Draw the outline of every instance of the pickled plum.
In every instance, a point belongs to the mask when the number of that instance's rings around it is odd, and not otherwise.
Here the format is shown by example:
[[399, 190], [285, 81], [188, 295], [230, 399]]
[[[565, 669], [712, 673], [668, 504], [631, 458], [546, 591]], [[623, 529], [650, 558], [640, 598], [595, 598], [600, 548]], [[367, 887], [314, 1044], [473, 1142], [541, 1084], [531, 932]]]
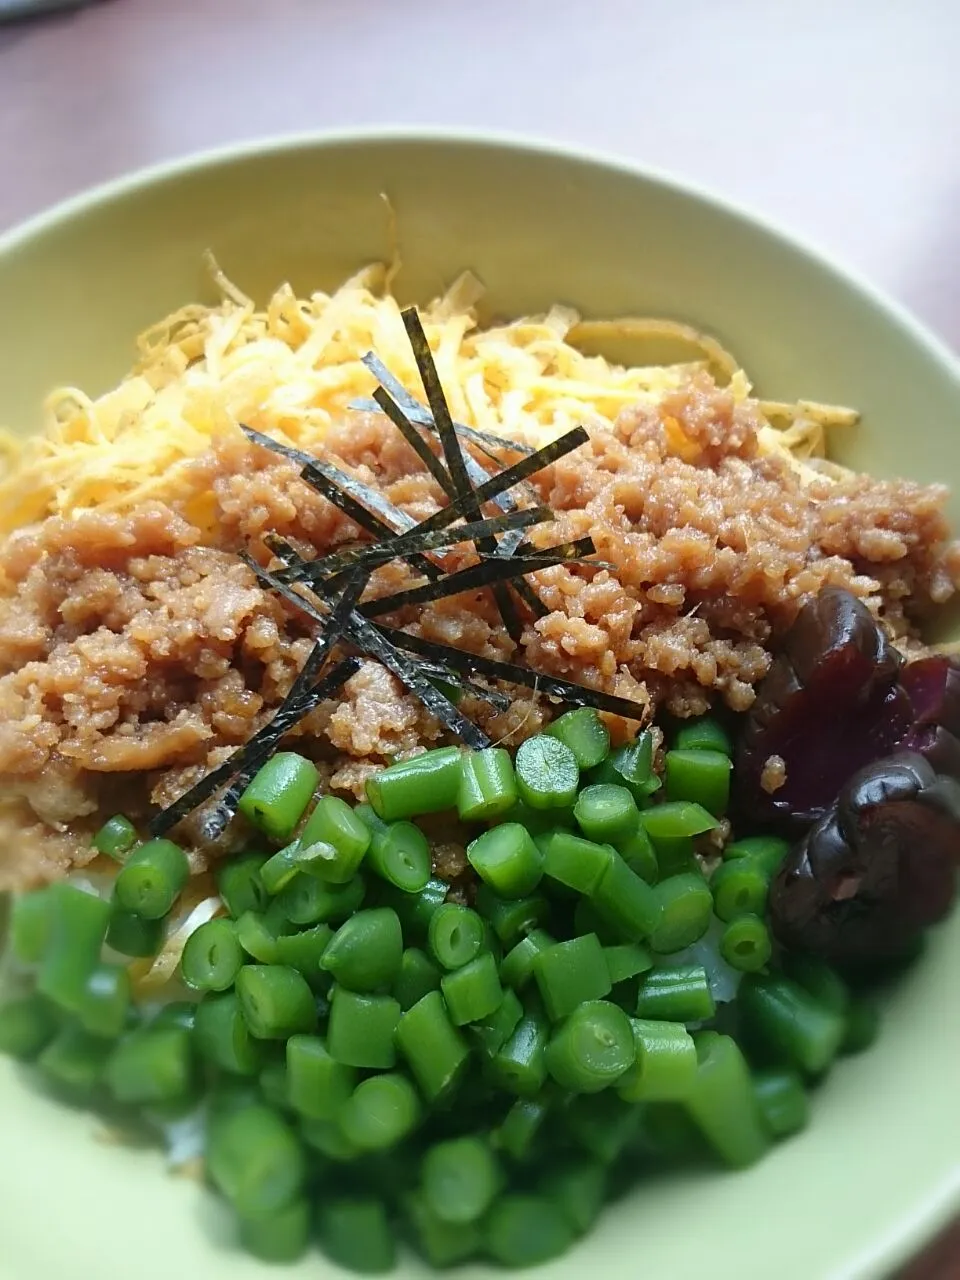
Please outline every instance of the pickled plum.
[[[896, 751], [913, 751], [927, 758], [938, 773], [960, 778], [960, 667], [955, 660], [939, 655], [904, 664], [865, 605], [850, 593], [838, 588], [828, 588], [802, 607], [757, 695], [738, 745], [736, 778], [741, 809], [750, 819], [800, 829], [826, 814], [845, 780], [859, 769]], [[772, 756], [784, 761], [784, 784], [771, 794], [763, 789], [764, 767]]]
[[[890, 752], [910, 726], [910, 701], [896, 682], [901, 660], [863, 603], [846, 590], [827, 588], [802, 607], [757, 695], [738, 745], [736, 775], [741, 806], [752, 820], [810, 823], [826, 812], [844, 780], [859, 767]], [[772, 755], [784, 759], [785, 783], [774, 792], [768, 794], [760, 783], [765, 765]]]
[[910, 751], [875, 762], [858, 771], [842, 788], [838, 799], [789, 854], [770, 888], [769, 909], [773, 931], [784, 946], [814, 954], [843, 969], [900, 957], [926, 927], [944, 918], [953, 903], [960, 860], [960, 782], [936, 773], [929, 761]]

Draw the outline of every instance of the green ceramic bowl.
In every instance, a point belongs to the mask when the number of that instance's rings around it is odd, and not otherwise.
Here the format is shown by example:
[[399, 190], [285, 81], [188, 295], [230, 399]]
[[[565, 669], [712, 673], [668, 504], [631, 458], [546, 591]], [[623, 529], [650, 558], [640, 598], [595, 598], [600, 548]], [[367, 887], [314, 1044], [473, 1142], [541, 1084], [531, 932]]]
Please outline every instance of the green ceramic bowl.
[[[228, 273], [259, 299], [285, 278], [302, 291], [333, 285], [361, 263], [387, 253], [384, 191], [397, 211], [404, 268], [400, 281], [405, 298], [424, 300], [467, 265], [484, 278], [495, 309], [511, 315], [564, 300], [590, 314], [651, 313], [686, 319], [717, 333], [743, 360], [764, 395], [807, 397], [856, 405], [863, 411], [863, 425], [836, 441], [838, 458], [881, 475], [904, 474], [926, 482], [960, 476], [960, 378], [954, 359], [908, 316], [819, 257], [742, 213], [690, 189], [617, 163], [508, 140], [402, 132], [297, 139], [209, 156], [153, 171], [82, 197], [0, 240], [0, 422], [31, 431], [41, 398], [53, 384], [76, 383], [96, 394], [114, 382], [130, 362], [133, 336], [167, 311], [207, 295], [200, 255], [211, 247]], [[871, 1053], [842, 1063], [816, 1097], [813, 1126], [752, 1171], [654, 1179], [607, 1213], [598, 1231], [568, 1257], [538, 1272], [547, 1280], [575, 1280], [591, 1270], [607, 1279], [721, 1277], [815, 1280], [885, 1276], [960, 1207], [960, 1116], [956, 1080], [960, 1041], [955, 982], [960, 971], [960, 918], [934, 936], [928, 954], [891, 997], [881, 1040]], [[95, 1121], [40, 1099], [7, 1063], [0, 1066], [0, 1276], [14, 1280], [59, 1276], [77, 1280], [241, 1280], [270, 1273], [229, 1248], [219, 1207], [193, 1184], [167, 1175], [159, 1155], [104, 1144]], [[314, 1256], [291, 1274], [333, 1276]], [[401, 1277], [425, 1274], [411, 1263]]]

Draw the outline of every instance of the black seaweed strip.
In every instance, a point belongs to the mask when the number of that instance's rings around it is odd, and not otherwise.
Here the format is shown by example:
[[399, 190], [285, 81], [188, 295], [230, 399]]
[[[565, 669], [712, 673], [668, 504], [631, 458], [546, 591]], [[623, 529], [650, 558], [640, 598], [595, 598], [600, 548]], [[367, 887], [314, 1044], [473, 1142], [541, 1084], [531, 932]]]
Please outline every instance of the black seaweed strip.
[[[361, 360], [381, 385], [391, 394], [411, 421], [432, 431], [437, 431], [432, 412], [412, 396], [372, 350]], [[454, 430], [464, 439], [486, 450], [490, 448], [521, 454], [531, 454], [533, 450], [531, 446], [514, 441], [459, 423], [454, 423]], [[347, 407], [361, 411], [377, 411], [376, 403], [366, 400], [356, 400]]]
[[[187, 815], [206, 801], [221, 786], [236, 775], [245, 779], [237, 791], [232, 807], [221, 801], [210, 823], [204, 823], [204, 837], [214, 839], [219, 835], [236, 810], [236, 801], [249, 780], [272, 753], [280, 739], [300, 720], [348, 679], [359, 668], [360, 660], [352, 657], [341, 661], [310, 689], [293, 698], [296, 683], [271, 720], [225, 761], [149, 822], [149, 830], [154, 837], [162, 836]], [[321, 663], [327, 655], [329, 643], [320, 651], [320, 646], [327, 637], [321, 637], [308, 659], [308, 664], [319, 650]]]
[[[416, 308], [407, 308], [400, 313], [412, 348], [456, 495], [466, 498], [471, 503], [464, 512], [468, 518], [479, 518], [481, 507], [464, 460], [464, 454], [456, 433], [432, 354]], [[505, 628], [515, 644], [519, 646], [523, 633], [523, 628], [512, 595], [505, 583], [493, 582], [492, 591]], [[476, 550], [496, 553], [496, 542], [494, 538], [475, 539]]]
[[455, 496], [455, 490], [449, 474], [414, 425], [405, 415], [398, 404], [383, 387], [378, 387], [373, 396], [386, 415], [414, 450], [427, 469], [448, 496]]
[[[583, 427], [576, 427], [538, 450], [533, 454], [492, 476], [474, 491], [474, 498], [482, 504], [493, 500], [505, 490], [512, 488], [532, 474], [567, 454], [590, 439]], [[466, 508], [472, 506], [470, 494], [453, 500], [445, 507], [418, 523], [417, 529], [422, 532], [445, 528], [463, 515]]]
[[[388, 502], [368, 486], [329, 464], [321, 464], [318, 459], [303, 451], [284, 445], [249, 427], [240, 427], [251, 441], [302, 465], [301, 477], [365, 530], [384, 540], [394, 537], [397, 531], [356, 498], [360, 492], [370, 507], [385, 504], [391, 518], [405, 530], [416, 527], [416, 521]], [[425, 557], [414, 556], [412, 566], [432, 579], [438, 578], [443, 571]]]
[[377, 628], [389, 640], [398, 647], [426, 657], [432, 661], [460, 672], [480, 674], [490, 678], [524, 686], [575, 705], [588, 706], [628, 718], [643, 721], [647, 718], [647, 708], [626, 699], [509, 663], [489, 659], [414, 636], [400, 630], [377, 624]]
[[[488, 737], [455, 707], [423, 673], [414, 662], [410, 660], [354, 609], [342, 633], [365, 652], [379, 661], [396, 675], [424, 705], [434, 715], [454, 734], [462, 739], [470, 747], [481, 749], [490, 745]], [[325, 622], [325, 618], [310, 601], [258, 565], [242, 552], [241, 557], [253, 570], [261, 581], [270, 586], [289, 602], [316, 621]]]
[[487, 586], [497, 580], [507, 580], [569, 561], [574, 553], [578, 556], [589, 555], [593, 549], [592, 539], [586, 538], [577, 542], [539, 550], [535, 555], [527, 558], [489, 557], [478, 564], [450, 574], [438, 582], [408, 589], [375, 599], [361, 606], [360, 612], [367, 618], [377, 617], [408, 605], [427, 602]]
[[[420, 664], [422, 670], [450, 683], [458, 683], [464, 691], [479, 699], [489, 703], [501, 712], [509, 709], [511, 699], [506, 695], [477, 684], [466, 678], [460, 673], [452, 672], [441, 664], [424, 662]], [[293, 564], [301, 560], [298, 553], [278, 535], [268, 535], [267, 541], [277, 556], [289, 564]], [[273, 574], [278, 580], [280, 574]]]
[[[553, 513], [546, 507], [520, 509], [491, 517], [482, 517], [477, 521], [420, 534], [418, 527], [405, 534], [395, 535], [381, 543], [353, 548], [310, 561], [304, 560], [296, 568], [296, 580], [310, 581], [353, 568], [369, 570], [397, 558], [405, 559], [413, 550], [436, 550], [515, 528], [524, 529], [553, 520]], [[284, 575], [278, 575], [280, 582], [285, 580]]]

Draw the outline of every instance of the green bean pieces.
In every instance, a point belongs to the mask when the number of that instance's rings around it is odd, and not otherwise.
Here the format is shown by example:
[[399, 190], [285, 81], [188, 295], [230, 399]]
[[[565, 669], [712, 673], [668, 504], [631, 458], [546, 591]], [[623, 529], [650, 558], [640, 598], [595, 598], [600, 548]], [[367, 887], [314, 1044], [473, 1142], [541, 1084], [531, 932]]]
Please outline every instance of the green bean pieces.
[[432, 1212], [443, 1221], [459, 1224], [473, 1223], [484, 1215], [500, 1188], [501, 1176], [497, 1161], [488, 1144], [475, 1137], [464, 1137], [435, 1144], [424, 1155], [421, 1172], [423, 1195]]
[[526, 739], [518, 748], [515, 759], [516, 778], [521, 799], [533, 809], [542, 810], [563, 808], [572, 804], [576, 797], [579, 775], [579, 767], [573, 751], [557, 738], [543, 734]]
[[431, 918], [428, 931], [428, 945], [430, 953], [441, 967], [448, 970], [457, 969], [468, 963], [478, 955], [484, 943], [484, 929], [482, 920], [473, 910], [453, 903], [445, 903], [437, 909]]
[[128, 858], [116, 878], [115, 893], [118, 904], [124, 909], [149, 920], [157, 920], [168, 914], [189, 877], [189, 865], [184, 851], [171, 841], [157, 838], [140, 845]]
[[277, 1112], [267, 1107], [253, 1105], [214, 1118], [208, 1132], [206, 1165], [210, 1178], [242, 1216], [264, 1215], [281, 1211], [294, 1200], [302, 1188], [306, 1172], [303, 1150], [293, 1130]]
[[366, 783], [367, 798], [377, 815], [387, 822], [456, 808], [461, 786], [461, 753], [457, 747], [435, 749], [394, 764], [371, 776]]
[[291, 1034], [314, 1031], [317, 1024], [317, 1012], [314, 997], [303, 976], [295, 968], [279, 965], [243, 965], [236, 976], [236, 988], [244, 1018], [252, 1035], [259, 1039], [286, 1040]]
[[396, 912], [389, 908], [373, 908], [358, 912], [344, 922], [325, 949], [321, 962], [323, 967], [342, 986], [353, 991], [368, 992], [390, 987], [400, 972], [403, 950], [401, 925]]
[[339, 1122], [346, 1138], [362, 1151], [379, 1151], [395, 1146], [412, 1131], [420, 1118], [421, 1106], [416, 1090], [406, 1077], [398, 1073], [385, 1073], [373, 1076], [359, 1084], [339, 1115]]
[[507, 812], [518, 800], [518, 788], [511, 757], [505, 749], [493, 747], [477, 752], [464, 753], [461, 757], [461, 778], [457, 801], [458, 812], [461, 820], [475, 822], [492, 820]]
[[538, 886], [543, 873], [543, 858], [529, 831], [518, 823], [507, 822], [490, 829], [467, 846], [467, 858], [483, 882], [503, 899], [517, 899], [526, 897]]
[[240, 797], [238, 804], [239, 812], [253, 825], [278, 844], [289, 840], [311, 798], [319, 776], [315, 764], [295, 753], [286, 751], [274, 754], [255, 775]]
[[388, 824], [380, 824], [379, 829], [373, 830], [366, 863], [383, 880], [406, 894], [420, 894], [430, 882], [431, 870], [431, 858], [429, 844], [423, 832], [411, 822], [401, 820]]
[[602, 999], [581, 1003], [554, 1034], [546, 1048], [545, 1062], [550, 1074], [562, 1088], [579, 1093], [594, 1093], [616, 1083], [635, 1061], [636, 1053], [633, 1033], [628, 1016], [617, 1006]]
[[191, 934], [185, 945], [181, 961], [181, 972], [186, 985], [197, 991], [223, 991], [232, 986], [244, 962], [243, 950], [237, 937], [236, 929], [232, 922], [222, 919], [214, 919], [202, 925]]
[[137, 838], [134, 826], [124, 815], [118, 814], [107, 820], [94, 836], [93, 843], [98, 852], [119, 861], [133, 848]]
[[580, 769], [587, 770], [599, 765], [610, 752], [610, 733], [593, 708], [579, 708], [562, 714], [546, 728], [546, 733], [560, 740], [573, 754]]

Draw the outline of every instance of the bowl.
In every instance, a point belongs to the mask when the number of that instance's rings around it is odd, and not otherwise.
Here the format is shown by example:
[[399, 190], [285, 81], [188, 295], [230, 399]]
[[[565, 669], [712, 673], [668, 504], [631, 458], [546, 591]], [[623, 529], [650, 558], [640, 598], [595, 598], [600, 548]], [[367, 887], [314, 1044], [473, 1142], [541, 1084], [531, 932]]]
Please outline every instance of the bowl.
[[[214, 153], [144, 173], [80, 197], [0, 239], [1, 423], [31, 431], [44, 393], [57, 383], [101, 393], [126, 370], [138, 331], [184, 302], [208, 296], [201, 256], [208, 247], [243, 289], [260, 300], [286, 278], [300, 291], [332, 286], [361, 264], [389, 252], [385, 192], [396, 214], [403, 265], [397, 288], [405, 299], [426, 299], [468, 265], [485, 281], [494, 311], [515, 315], [563, 300], [594, 316], [641, 312], [685, 319], [715, 333], [741, 358], [762, 394], [848, 403], [863, 411], [862, 425], [835, 440], [838, 460], [879, 473], [932, 481], [960, 475], [960, 375], [953, 357], [904, 312], [818, 255], [740, 211], [683, 184], [613, 161], [516, 140], [403, 131], [298, 138]], [[842, 1062], [815, 1098], [813, 1125], [751, 1171], [651, 1178], [606, 1213], [597, 1231], [566, 1257], [537, 1273], [547, 1280], [574, 1280], [590, 1268], [616, 1280], [641, 1274], [679, 1280], [704, 1274], [785, 1280], [859, 1280], [888, 1274], [960, 1207], [960, 1148], [954, 1067], [960, 1056], [960, 1018], [952, 1016], [960, 967], [959, 917], [935, 933], [927, 954], [890, 996], [881, 1041], [870, 1053]], [[4, 1160], [0, 1168], [0, 1276], [12, 1280], [58, 1275], [101, 1280], [266, 1277], [269, 1271], [229, 1247], [224, 1218], [212, 1198], [186, 1179], [169, 1176], [159, 1153], [117, 1148], [95, 1120], [44, 1100], [7, 1062], [0, 1065]], [[287, 1275], [340, 1275], [315, 1256]], [[400, 1277], [428, 1274], [408, 1260]], [[951, 514], [960, 517], [960, 485]]]

